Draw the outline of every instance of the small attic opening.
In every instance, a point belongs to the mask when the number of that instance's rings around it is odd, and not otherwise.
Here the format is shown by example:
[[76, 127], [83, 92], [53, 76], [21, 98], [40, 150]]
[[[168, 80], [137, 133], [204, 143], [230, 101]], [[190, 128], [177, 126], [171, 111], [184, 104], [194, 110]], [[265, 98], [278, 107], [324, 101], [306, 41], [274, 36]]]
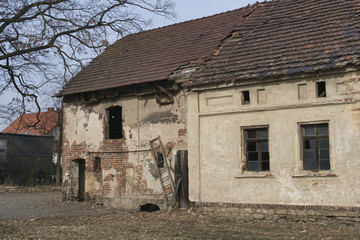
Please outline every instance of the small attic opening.
[[242, 91], [242, 104], [250, 104], [250, 95], [249, 91]]
[[322, 82], [318, 82], [316, 83], [317, 91], [317, 97], [326, 97], [326, 82], [324, 81], [320, 81]]
[[122, 127], [122, 107], [118, 106], [114, 106], [107, 109], [108, 114], [109, 132], [109, 139], [119, 139], [123, 138]]

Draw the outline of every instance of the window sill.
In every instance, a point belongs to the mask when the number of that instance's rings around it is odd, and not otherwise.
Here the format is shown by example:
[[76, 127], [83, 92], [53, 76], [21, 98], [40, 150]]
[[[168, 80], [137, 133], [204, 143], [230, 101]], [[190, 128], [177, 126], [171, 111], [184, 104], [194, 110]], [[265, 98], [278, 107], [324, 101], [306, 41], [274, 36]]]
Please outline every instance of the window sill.
[[238, 173], [240, 172], [236, 173], [235, 179], [236, 178], [274, 178], [274, 177], [271, 172], [251, 172], [245, 171], [247, 172]]
[[338, 175], [330, 171], [314, 172], [309, 171], [306, 171], [302, 172], [296, 173], [292, 175], [292, 178], [296, 178], [319, 177], [338, 177]]

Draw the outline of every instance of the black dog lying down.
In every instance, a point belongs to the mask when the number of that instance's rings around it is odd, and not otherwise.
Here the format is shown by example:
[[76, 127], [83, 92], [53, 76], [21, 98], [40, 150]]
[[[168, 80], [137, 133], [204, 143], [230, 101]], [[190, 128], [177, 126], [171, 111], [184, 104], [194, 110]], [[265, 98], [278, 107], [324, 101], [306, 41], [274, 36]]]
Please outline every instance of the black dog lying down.
[[159, 206], [155, 205], [156, 204], [147, 203], [143, 205], [140, 205], [140, 207], [139, 211], [142, 212], [152, 212], [160, 210]]

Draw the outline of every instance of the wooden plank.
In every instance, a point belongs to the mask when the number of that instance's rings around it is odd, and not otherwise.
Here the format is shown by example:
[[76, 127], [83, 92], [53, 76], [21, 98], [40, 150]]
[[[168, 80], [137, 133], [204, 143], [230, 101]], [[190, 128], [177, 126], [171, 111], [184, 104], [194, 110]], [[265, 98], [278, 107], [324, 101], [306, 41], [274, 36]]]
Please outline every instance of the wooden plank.
[[176, 186], [176, 187], [170, 202], [169, 204], [168, 211], [166, 212], [171, 212], [172, 208], [174, 205], [174, 204], [176, 197], [177, 193], [179, 189], [180, 184], [182, 179], [180, 178], [179, 178], [177, 183]]

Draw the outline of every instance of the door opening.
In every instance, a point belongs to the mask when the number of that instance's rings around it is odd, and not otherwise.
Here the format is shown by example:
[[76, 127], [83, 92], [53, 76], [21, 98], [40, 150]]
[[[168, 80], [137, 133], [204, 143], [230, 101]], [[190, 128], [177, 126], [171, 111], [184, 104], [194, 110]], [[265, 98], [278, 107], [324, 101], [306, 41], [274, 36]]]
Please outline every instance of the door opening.
[[73, 190], [74, 198], [79, 200], [80, 201], [84, 201], [85, 195], [85, 160], [83, 159], [77, 159], [72, 161], [72, 166], [73, 186]]

